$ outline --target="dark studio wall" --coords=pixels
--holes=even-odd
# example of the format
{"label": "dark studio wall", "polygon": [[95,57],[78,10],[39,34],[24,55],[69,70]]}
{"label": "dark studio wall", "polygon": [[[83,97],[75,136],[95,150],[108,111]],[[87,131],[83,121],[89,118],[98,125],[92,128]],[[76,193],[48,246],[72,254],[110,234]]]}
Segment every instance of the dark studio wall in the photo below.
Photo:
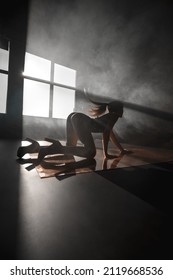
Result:
{"label": "dark studio wall", "polygon": [[[87,113],[90,105],[84,96],[82,91],[85,86],[95,99],[120,99],[125,103],[124,117],[116,124],[116,129],[122,142],[144,145],[172,147],[173,125],[173,99],[172,95],[173,87],[172,60],[173,56],[172,19],[172,2],[165,0],[150,1],[106,0],[57,0],[32,0],[29,12],[26,47],[27,51],[55,62],[77,70],[77,86],[79,90],[76,94],[76,109]],[[24,134],[28,134],[33,137],[42,138],[46,130],[47,135],[57,137],[64,137],[64,122],[56,120],[51,121],[37,118],[34,123],[32,118],[23,118]]]}
{"label": "dark studio wall", "polygon": [[0,11],[0,37],[10,42],[9,66],[8,83],[6,114],[0,114],[0,138],[22,138],[22,113],[23,91],[23,79],[21,74],[23,70],[24,64],[24,57],[26,45],[27,25],[28,5],[28,1],[15,0],[11,2],[4,2],[3,7]]}

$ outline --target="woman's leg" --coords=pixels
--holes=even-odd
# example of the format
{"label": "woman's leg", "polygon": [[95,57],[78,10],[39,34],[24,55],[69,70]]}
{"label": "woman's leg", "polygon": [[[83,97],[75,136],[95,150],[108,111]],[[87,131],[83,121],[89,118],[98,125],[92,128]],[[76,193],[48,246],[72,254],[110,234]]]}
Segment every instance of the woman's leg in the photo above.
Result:
{"label": "woman's leg", "polygon": [[[38,157],[38,164],[46,155],[55,154],[74,155],[90,159],[90,158],[94,158],[96,153],[96,149],[94,141],[91,133],[90,124],[90,119],[88,116],[81,113],[75,113],[73,114],[72,114],[68,121],[68,132],[69,134],[71,130],[74,137],[70,138],[70,134],[68,137],[69,143],[67,143],[71,145],[64,146],[57,140],[46,139],[54,144],[51,145],[47,148],[41,148]],[[78,138],[81,141],[84,146],[74,146],[74,145],[77,141]],[[75,140],[74,142],[71,140]]]}
{"label": "woman's leg", "polygon": [[72,121],[72,118],[75,113],[76,112],[74,112],[70,114],[67,119],[66,126],[66,136],[67,140],[66,145],[69,146],[76,146],[78,138],[78,137],[75,130],[74,129]]}
{"label": "woman's leg", "polygon": [[82,143],[84,146],[84,147],[69,145],[71,146],[63,147],[62,149],[64,154],[70,154],[82,157],[90,158],[94,158],[96,153],[96,149],[94,141],[91,133],[90,122],[91,118],[86,115],[82,113],[75,113],[71,115],[70,123],[73,128],[73,135],[75,135],[76,139],[79,139]]}

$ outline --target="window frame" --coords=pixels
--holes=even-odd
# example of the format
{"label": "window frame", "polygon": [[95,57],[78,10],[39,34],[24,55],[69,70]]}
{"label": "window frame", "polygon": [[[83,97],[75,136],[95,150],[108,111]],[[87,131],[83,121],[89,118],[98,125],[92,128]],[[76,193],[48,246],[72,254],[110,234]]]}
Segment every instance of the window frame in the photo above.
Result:
{"label": "window frame", "polygon": [[[26,79],[42,83],[50,85],[49,96],[49,116],[44,118],[59,119],[63,119],[59,117],[53,117],[53,97],[54,89],[53,91],[54,86],[56,86],[64,88],[75,91],[77,90],[76,86],[71,86],[60,83],[54,82],[54,69],[55,69],[54,65],[56,64],[69,69],[74,70],[77,74],[77,71],[71,68],[69,68],[65,66],[55,63],[50,60],[51,64],[50,75],[50,80],[47,80],[31,76],[24,73],[23,74],[23,79]],[[37,117],[35,116],[31,115],[24,115],[23,113],[23,116]],[[37,57],[42,58],[42,57],[37,56]],[[75,84],[76,82],[76,77],[75,79]],[[75,94],[74,97],[75,99]],[[30,52],[29,54],[31,54]],[[23,93],[24,95],[24,92]]]}
{"label": "window frame", "polygon": [[[8,51],[8,61],[7,70],[0,68],[0,74],[6,75],[7,77],[7,82],[6,95],[5,108],[4,112],[0,112],[0,114],[7,114],[7,104],[8,90],[8,86],[9,70],[9,66],[10,50],[10,42],[9,38],[0,36],[0,41],[2,41],[2,47],[0,44],[0,49],[7,51]],[[5,48],[4,46],[5,44]]]}

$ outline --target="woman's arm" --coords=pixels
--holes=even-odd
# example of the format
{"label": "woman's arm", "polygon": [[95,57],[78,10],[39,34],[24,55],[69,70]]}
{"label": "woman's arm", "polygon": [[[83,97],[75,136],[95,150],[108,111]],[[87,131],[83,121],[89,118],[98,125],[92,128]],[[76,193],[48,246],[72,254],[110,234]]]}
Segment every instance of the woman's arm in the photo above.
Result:
{"label": "woman's arm", "polygon": [[108,152],[108,145],[110,138],[114,145],[116,145],[119,149],[121,153],[119,154],[122,155],[127,154],[132,152],[128,150],[123,148],[117,139],[115,135],[112,130],[107,130],[103,132],[103,136],[102,140],[103,150],[104,157],[108,159],[112,159],[117,157],[117,155],[110,155]]}
{"label": "woman's arm", "polygon": [[103,116],[108,118],[108,124],[103,132],[102,141],[104,157],[108,158],[110,159],[115,158],[118,156],[108,154],[108,146],[109,140],[111,140],[115,146],[116,145],[118,147],[121,153],[121,155],[128,153],[129,153],[129,151],[123,148],[119,142],[116,136],[113,132],[113,127],[118,118],[117,115],[113,115],[108,114]]}
{"label": "woman's arm", "polygon": [[119,142],[112,129],[110,133],[110,138],[113,144],[117,146],[121,152],[124,150],[120,143]]}
{"label": "woman's arm", "polygon": [[118,156],[108,154],[108,147],[109,141],[111,137],[112,131],[112,129],[118,118],[118,116],[114,114],[114,115],[109,113],[109,114],[104,115],[102,118],[103,119],[104,117],[104,122],[106,123],[105,128],[102,135],[102,139],[103,153],[105,158],[112,159],[117,157]]}
{"label": "woman's arm", "polygon": [[113,144],[117,146],[119,149],[122,155],[123,154],[129,153],[131,152],[127,150],[122,147],[114,133],[112,129],[110,132],[110,138]]}
{"label": "woman's arm", "polygon": [[[111,137],[112,133],[112,130],[106,129],[103,133],[102,143],[103,147],[103,151],[104,157],[108,159],[112,159],[117,157],[117,155],[110,155],[108,152],[108,147],[109,141]],[[115,145],[118,145],[120,146],[118,146],[121,151],[122,155],[123,153],[126,150],[124,150],[116,139],[116,137],[113,138],[115,139],[113,140],[117,142],[116,143],[114,142]]]}
{"label": "woman's arm", "polygon": [[102,135],[102,141],[103,151],[104,157],[108,158],[109,157],[108,152],[108,145],[110,137],[110,130],[105,130]]}

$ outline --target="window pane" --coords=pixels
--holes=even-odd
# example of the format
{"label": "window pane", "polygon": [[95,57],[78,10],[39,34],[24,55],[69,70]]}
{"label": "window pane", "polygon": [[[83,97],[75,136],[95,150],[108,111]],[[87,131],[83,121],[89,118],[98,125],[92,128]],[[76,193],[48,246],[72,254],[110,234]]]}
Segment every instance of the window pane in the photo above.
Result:
{"label": "window pane", "polygon": [[25,55],[25,63],[24,74],[29,76],[45,80],[49,80],[50,81],[51,63],[52,62],[48,60],[31,54],[27,53]]}
{"label": "window pane", "polygon": [[53,66],[55,67],[54,70],[54,81],[55,83],[59,83],[65,85],[75,87],[76,83],[76,71],[72,69],[56,64]]}
{"label": "window pane", "polygon": [[54,85],[53,100],[53,117],[55,118],[59,118],[66,119],[69,114],[74,111],[75,97],[75,92],[74,90],[70,90],[68,89],[55,86]]}
{"label": "window pane", "polygon": [[50,85],[38,82],[25,79],[24,80],[24,88],[23,111],[23,115],[37,116],[44,117],[48,117],[49,115],[49,99]]}
{"label": "window pane", "polygon": [[8,71],[9,56],[9,51],[5,50],[0,48],[0,68],[1,70],[5,70]]}
{"label": "window pane", "polygon": [[0,74],[0,113],[6,113],[6,107],[7,93],[7,89],[8,75],[4,74]]}

